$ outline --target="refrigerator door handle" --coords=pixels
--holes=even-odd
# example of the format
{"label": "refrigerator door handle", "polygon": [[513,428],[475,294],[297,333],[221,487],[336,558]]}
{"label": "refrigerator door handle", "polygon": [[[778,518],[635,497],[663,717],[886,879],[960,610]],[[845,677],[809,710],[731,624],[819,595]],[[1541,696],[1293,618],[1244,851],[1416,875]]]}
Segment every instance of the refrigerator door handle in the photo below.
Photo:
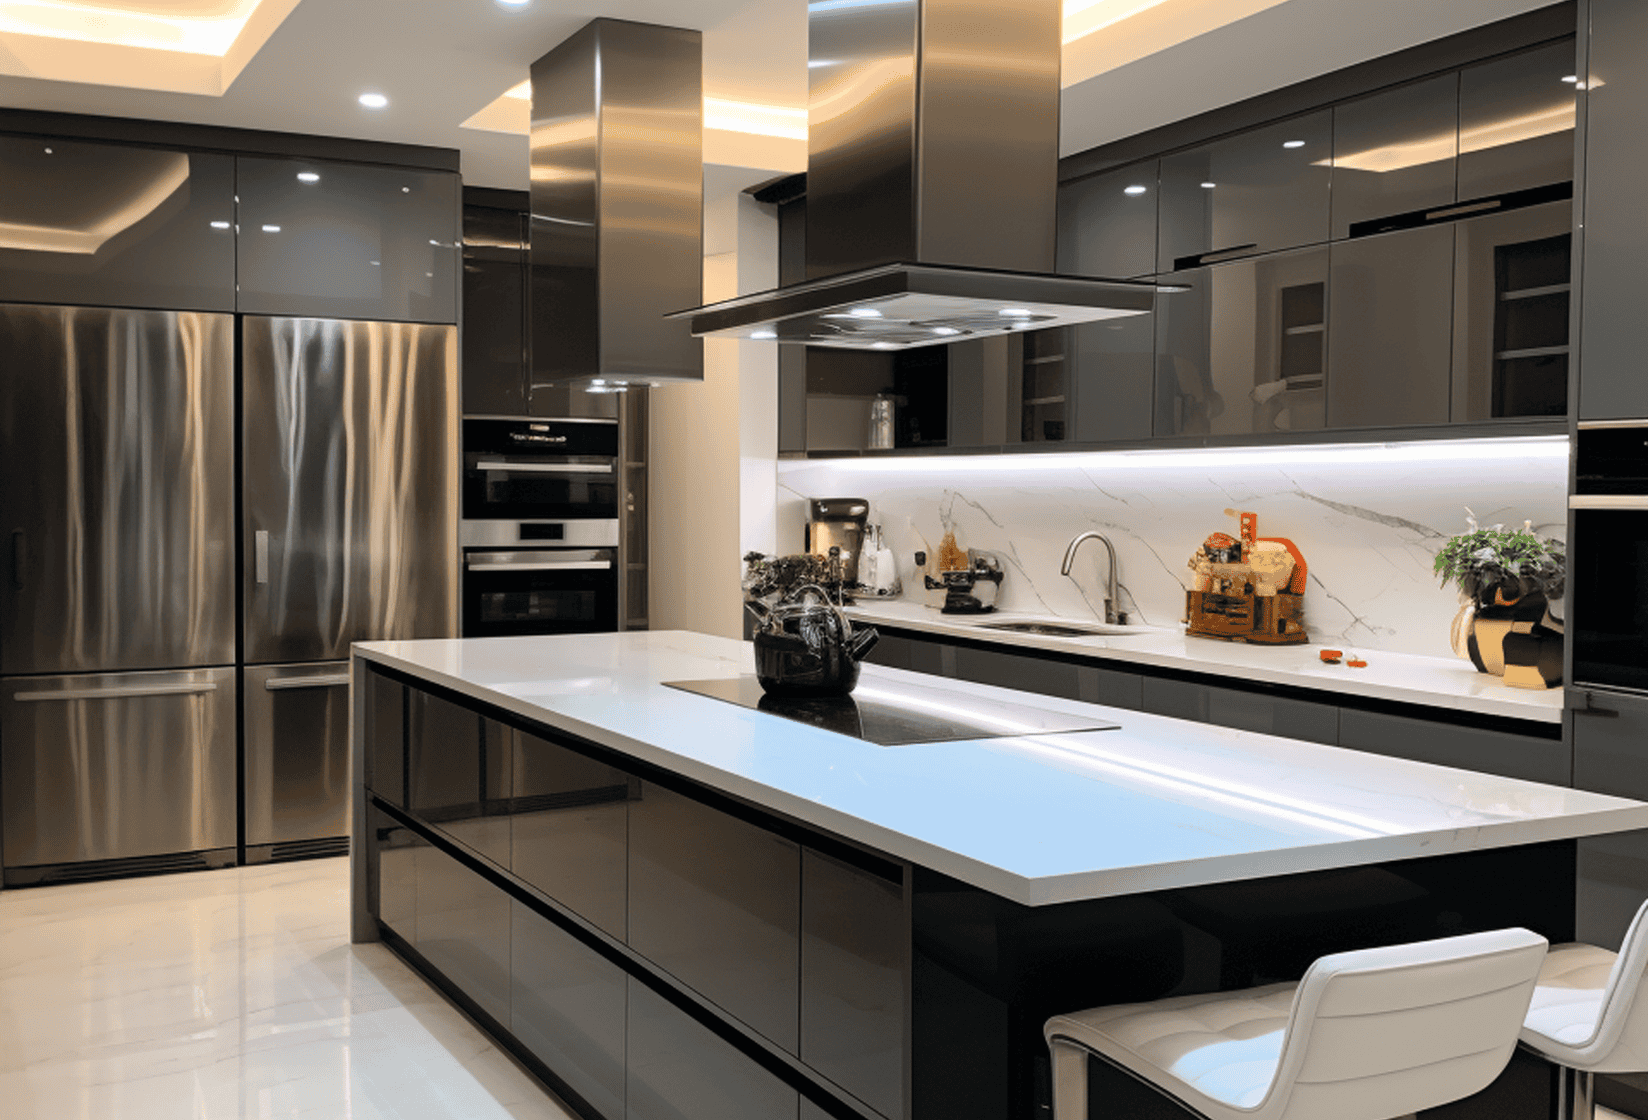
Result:
{"label": "refrigerator door handle", "polygon": [[11,582],[14,590],[24,590],[24,574],[27,562],[27,553],[26,536],[24,530],[18,529],[13,531],[11,541]]}
{"label": "refrigerator door handle", "polygon": [[266,530],[259,530],[254,533],[254,568],[255,582],[260,585],[268,584],[269,576],[270,533]]}
{"label": "refrigerator door handle", "polygon": [[265,681],[265,690],[276,691],[296,689],[312,689],[343,686],[349,686],[351,679],[348,673],[301,677],[271,678]]}
{"label": "refrigerator door handle", "polygon": [[93,700],[108,700],[207,693],[217,691],[218,685],[213,681],[139,686],[122,686],[103,688],[72,689],[56,691],[31,691],[14,693],[13,700],[20,702],[39,702]]}

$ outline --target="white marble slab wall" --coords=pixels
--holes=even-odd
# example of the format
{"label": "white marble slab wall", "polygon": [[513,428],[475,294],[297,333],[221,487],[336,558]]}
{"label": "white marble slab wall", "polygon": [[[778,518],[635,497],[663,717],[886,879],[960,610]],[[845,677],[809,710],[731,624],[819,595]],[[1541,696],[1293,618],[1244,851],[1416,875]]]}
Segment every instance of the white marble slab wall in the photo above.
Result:
{"label": "white marble slab wall", "polygon": [[1467,506],[1482,524],[1531,522],[1542,535],[1565,537],[1568,452],[1566,437],[1318,447],[889,459],[783,461],[778,464],[780,548],[800,550],[808,497],[866,497],[900,563],[905,588],[915,587],[913,553],[936,549],[946,529],[955,529],[962,547],[995,551],[1006,569],[1000,609],[1086,619],[1103,612],[1105,552],[1096,542],[1082,546],[1070,579],[1059,575],[1067,544],[1079,533],[1095,529],[1111,538],[1119,555],[1122,606],[1138,621],[1171,626],[1182,620],[1189,558],[1211,532],[1237,533],[1227,508],[1258,513],[1260,536],[1291,538],[1308,562],[1307,623],[1314,643],[1449,657],[1448,632],[1458,598],[1431,573],[1435,554],[1448,536],[1464,530]]}

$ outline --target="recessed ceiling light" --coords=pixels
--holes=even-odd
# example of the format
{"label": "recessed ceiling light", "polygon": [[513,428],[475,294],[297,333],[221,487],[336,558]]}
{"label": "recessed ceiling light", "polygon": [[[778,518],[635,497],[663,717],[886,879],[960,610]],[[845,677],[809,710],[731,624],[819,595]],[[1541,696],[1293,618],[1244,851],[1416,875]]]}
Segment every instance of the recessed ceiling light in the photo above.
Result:
{"label": "recessed ceiling light", "polygon": [[1134,196],[1141,195],[1147,192],[1148,187],[1136,184],[1127,186],[1123,191],[1128,195]]}
{"label": "recessed ceiling light", "polygon": [[507,10],[517,10],[525,8],[530,4],[531,0],[494,0],[498,5]]}
{"label": "recessed ceiling light", "polygon": [[403,193],[407,194],[411,193],[411,186],[403,186],[402,191]]}
{"label": "recessed ceiling light", "polygon": [[1562,82],[1571,84],[1578,83],[1580,79],[1577,75],[1568,75],[1561,79]]}
{"label": "recessed ceiling light", "polygon": [[1302,140],[1290,140],[1283,143],[1283,147],[1287,149],[1296,149],[1304,147],[1306,142]]}
{"label": "recessed ceiling light", "polygon": [[759,330],[751,333],[750,338],[756,340],[772,340],[777,338],[777,332],[769,330]]}
{"label": "recessed ceiling light", "polygon": [[1204,181],[1199,185],[1204,189],[1215,189],[1217,184],[1210,181]]}
{"label": "recessed ceiling light", "polygon": [[276,233],[281,232],[281,225],[265,224],[261,227],[263,232],[270,233]]}
{"label": "recessed ceiling light", "polygon": [[319,174],[311,171],[299,172],[296,177],[300,182],[309,183],[317,183],[320,179]]}
{"label": "recessed ceiling light", "polygon": [[430,239],[429,242],[430,245],[438,247],[441,245],[441,242],[435,239]]}
{"label": "recessed ceiling light", "polygon": [[385,95],[375,92],[368,92],[360,95],[358,101],[364,107],[375,110],[385,109],[389,102]]}
{"label": "recessed ceiling light", "polygon": [[231,223],[227,221],[214,221],[210,223],[211,228],[219,230],[227,230],[231,228]]}
{"label": "recessed ceiling light", "polygon": [[884,315],[880,310],[872,308],[852,308],[849,313],[853,318],[880,318]]}
{"label": "recessed ceiling light", "polygon": [[45,154],[50,155],[54,154],[52,147],[47,147],[43,150]]}

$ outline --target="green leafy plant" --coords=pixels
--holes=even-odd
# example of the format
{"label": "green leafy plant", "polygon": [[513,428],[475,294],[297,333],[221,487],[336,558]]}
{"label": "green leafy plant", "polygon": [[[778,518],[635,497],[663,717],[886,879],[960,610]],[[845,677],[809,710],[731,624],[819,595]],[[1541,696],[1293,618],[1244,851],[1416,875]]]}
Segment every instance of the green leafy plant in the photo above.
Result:
{"label": "green leafy plant", "polygon": [[1478,527],[1473,516],[1469,519],[1470,531],[1450,538],[1436,556],[1434,568],[1444,584],[1452,583],[1481,606],[1493,603],[1496,591],[1507,602],[1536,591],[1541,592],[1550,603],[1559,603],[1564,595],[1566,576],[1566,547],[1560,540],[1537,536],[1527,521],[1520,530],[1507,530],[1500,524],[1487,529]]}

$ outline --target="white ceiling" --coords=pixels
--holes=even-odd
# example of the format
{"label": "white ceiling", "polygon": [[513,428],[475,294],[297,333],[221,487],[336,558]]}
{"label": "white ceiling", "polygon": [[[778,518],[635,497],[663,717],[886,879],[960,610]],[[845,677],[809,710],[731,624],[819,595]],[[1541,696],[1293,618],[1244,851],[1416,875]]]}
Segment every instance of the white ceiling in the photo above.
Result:
{"label": "white ceiling", "polygon": [[[781,105],[803,105],[806,97],[806,0],[536,0],[524,11],[505,10],[490,0],[302,0],[221,98],[0,76],[0,103],[10,107],[149,118],[460,148],[467,183],[524,190],[528,182],[526,138],[460,127],[462,122],[527,76],[531,62],[599,15],[703,29],[707,95]],[[1545,4],[1542,0],[1166,0],[1155,13],[1184,32],[1196,10],[1252,11],[1243,18],[1180,42],[1138,40],[1147,56],[1126,62],[1127,51],[1109,51],[1121,62],[1065,91],[1063,150],[1076,151]],[[357,96],[369,88],[387,94],[391,107],[378,113],[358,106]],[[1129,20],[1094,35],[1126,36]]]}

